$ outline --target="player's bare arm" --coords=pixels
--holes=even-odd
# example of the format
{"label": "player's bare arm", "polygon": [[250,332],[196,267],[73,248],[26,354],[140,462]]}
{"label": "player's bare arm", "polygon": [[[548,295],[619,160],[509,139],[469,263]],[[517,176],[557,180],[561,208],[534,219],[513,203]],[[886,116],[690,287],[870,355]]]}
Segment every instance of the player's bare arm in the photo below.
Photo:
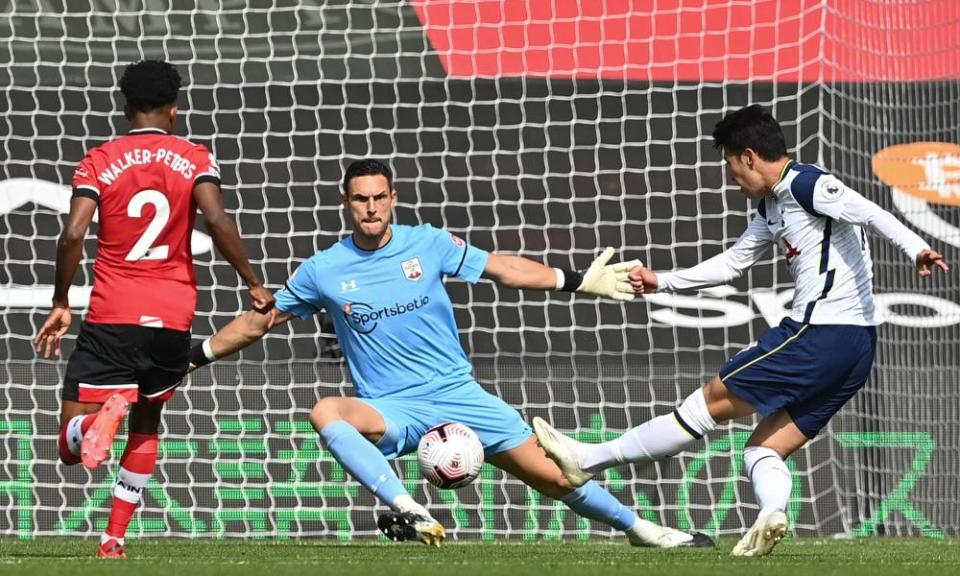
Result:
{"label": "player's bare arm", "polygon": [[194,196],[204,217],[207,229],[215,245],[220,252],[237,271],[249,288],[252,306],[255,311],[262,313],[268,312],[274,306],[274,297],[262,284],[252,268],[235,224],[225,212],[220,187],[210,182],[201,182],[194,187]]}
{"label": "player's bare arm", "polygon": [[225,326],[210,338],[193,348],[190,353],[190,371],[233,354],[259,340],[272,329],[285,323],[295,317],[291,314],[272,308],[266,313],[250,310],[239,316]]}
{"label": "player's bare arm", "polygon": [[483,275],[508,288],[527,289],[552,290],[556,288],[557,279],[554,269],[529,259],[520,256],[491,253]]}
{"label": "player's bare arm", "polygon": [[626,301],[633,300],[633,289],[628,280],[629,271],[642,264],[639,260],[609,264],[615,249],[608,247],[591,265],[587,270],[582,272],[549,267],[529,259],[517,256],[491,253],[483,274],[506,287],[521,289],[558,290],[574,292]]}
{"label": "player's bare arm", "polygon": [[97,208],[97,202],[87,197],[74,197],[71,201],[71,205],[66,224],[58,240],[55,276],[55,289],[53,297],[53,308],[34,339],[35,351],[48,358],[53,354],[60,357],[60,341],[71,325],[71,316],[68,297],[69,290],[82,256],[84,239]]}

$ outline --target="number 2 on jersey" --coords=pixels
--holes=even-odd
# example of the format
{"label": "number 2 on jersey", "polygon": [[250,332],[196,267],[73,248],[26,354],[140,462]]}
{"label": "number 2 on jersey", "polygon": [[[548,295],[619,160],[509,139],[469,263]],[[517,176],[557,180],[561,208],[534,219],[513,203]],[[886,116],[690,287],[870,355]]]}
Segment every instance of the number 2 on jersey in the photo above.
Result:
{"label": "number 2 on jersey", "polygon": [[156,190],[147,189],[139,192],[131,198],[127,211],[127,215],[133,218],[141,218],[144,206],[149,203],[155,207],[155,214],[148,226],[126,257],[125,261],[156,260],[165,260],[169,254],[169,249],[168,245],[152,246],[161,233],[169,220],[170,210],[169,202],[165,195]]}

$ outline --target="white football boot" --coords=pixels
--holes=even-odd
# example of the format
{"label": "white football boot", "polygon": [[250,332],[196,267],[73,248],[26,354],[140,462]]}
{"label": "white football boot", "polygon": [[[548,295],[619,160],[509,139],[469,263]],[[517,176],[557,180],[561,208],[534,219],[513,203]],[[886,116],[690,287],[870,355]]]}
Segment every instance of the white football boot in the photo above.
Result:
{"label": "white football boot", "polygon": [[594,474],[581,468],[578,459],[578,455],[580,443],[556,430],[541,418],[535,417],[532,422],[540,444],[544,449],[547,455],[556,463],[571,486],[575,488],[582,486],[593,478]]}
{"label": "white football boot", "polygon": [[788,525],[786,516],[784,512],[777,510],[758,519],[732,550],[731,555],[736,556],[757,557],[769,554],[776,544],[785,536]]}
{"label": "white football boot", "polygon": [[700,532],[688,533],[668,527],[663,526],[638,518],[634,527],[626,531],[627,538],[632,546],[662,548],[666,549],[694,547],[699,548],[711,548],[715,546],[714,541],[708,536]]}

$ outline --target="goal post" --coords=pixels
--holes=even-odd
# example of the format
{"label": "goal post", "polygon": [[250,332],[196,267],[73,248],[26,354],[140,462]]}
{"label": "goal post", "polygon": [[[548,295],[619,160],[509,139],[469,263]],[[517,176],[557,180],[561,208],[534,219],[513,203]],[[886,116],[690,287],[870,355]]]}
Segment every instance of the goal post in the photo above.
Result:
{"label": "goal post", "polygon": [[[783,125],[792,156],[819,164],[906,222],[954,264],[960,264],[960,147],[960,57],[960,10],[953,0],[863,2],[726,0],[651,2],[248,0],[148,3],[137,0],[13,0],[0,9],[0,442],[0,535],[94,535],[106,524],[114,466],[89,471],[57,464],[58,397],[66,362],[37,359],[30,341],[49,310],[57,239],[69,203],[71,172],[87,150],[125,131],[116,84],[125,63],[159,57],[175,63],[184,79],[177,133],[210,146],[224,171],[224,197],[260,276],[276,290],[305,259],[349,233],[341,212],[338,184],[349,161],[368,156],[389,160],[399,195],[396,222],[445,227],[481,249],[521,254],[555,266],[583,268],[607,245],[618,247],[617,259],[639,258],[657,270],[688,266],[723,251],[745,228],[754,210],[729,182],[709,133],[725,112],[754,102],[768,106]],[[160,459],[130,536],[374,538],[379,505],[323,449],[305,417],[319,397],[353,393],[330,323],[321,316],[282,327],[242,353],[194,373],[165,409]],[[790,277],[776,252],[732,285],[695,294],[657,295],[627,304],[448,281],[461,336],[480,383],[532,419],[538,415],[583,441],[603,441],[670,409],[786,313],[792,296]],[[875,287],[889,322],[880,329],[877,363],[870,384],[819,437],[788,461],[795,478],[789,513],[795,534],[960,536],[957,469],[960,458],[960,291],[952,275],[921,281],[898,250],[874,238]],[[604,486],[645,518],[680,528],[733,536],[750,525],[758,508],[742,469],[742,450],[753,422],[724,425],[678,459],[607,471]],[[396,463],[402,481],[459,539],[535,539],[614,536],[486,465],[477,483],[455,492],[436,490],[421,480],[414,457]],[[200,295],[193,337],[207,337],[246,308],[243,285],[198,225],[193,242]],[[70,298],[78,314],[86,304],[92,279],[95,224]]]}

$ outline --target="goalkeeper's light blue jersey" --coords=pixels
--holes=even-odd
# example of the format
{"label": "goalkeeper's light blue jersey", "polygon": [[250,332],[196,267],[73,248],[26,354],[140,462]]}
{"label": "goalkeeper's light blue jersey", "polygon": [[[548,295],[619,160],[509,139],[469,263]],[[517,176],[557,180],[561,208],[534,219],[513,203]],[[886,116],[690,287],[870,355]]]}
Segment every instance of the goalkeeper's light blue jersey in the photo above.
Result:
{"label": "goalkeeper's light blue jersey", "polygon": [[333,320],[337,336],[352,376],[358,398],[428,395],[432,389],[472,381],[472,367],[461,346],[451,302],[443,284],[444,276],[453,276],[473,284],[479,280],[490,254],[468,244],[450,233],[428,225],[416,226],[392,225],[392,237],[386,245],[374,251],[361,249],[348,237],[304,262],[276,295],[276,308],[304,319],[325,309]]}

